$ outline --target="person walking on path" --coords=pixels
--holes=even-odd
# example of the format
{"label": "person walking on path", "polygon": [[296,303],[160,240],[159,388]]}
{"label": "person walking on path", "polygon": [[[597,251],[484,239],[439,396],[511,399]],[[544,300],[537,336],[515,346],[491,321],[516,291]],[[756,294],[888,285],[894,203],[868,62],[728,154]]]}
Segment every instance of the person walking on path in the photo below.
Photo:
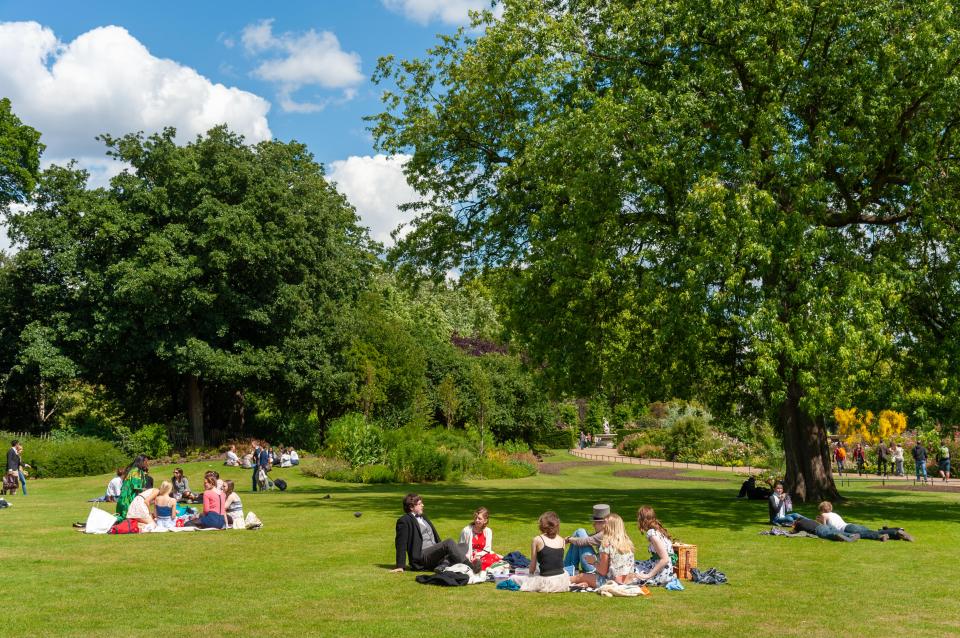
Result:
{"label": "person walking on path", "polygon": [[862,443],[857,443],[853,453],[853,457],[857,467],[858,476],[862,476],[864,469],[865,459],[865,455]]}
{"label": "person walking on path", "polygon": [[7,489],[8,483],[15,494],[16,491],[21,462],[18,450],[19,440],[12,440],[10,448],[7,453],[6,464],[6,475],[4,488]]}
{"label": "person walking on path", "polygon": [[928,478],[926,469],[927,457],[927,451],[922,442],[918,440],[912,451],[912,455],[915,462],[916,481],[920,481],[922,476],[923,483],[926,483]]}
{"label": "person walking on path", "polygon": [[23,463],[23,444],[18,442],[16,447],[19,459],[18,470],[18,476],[22,493],[25,497],[27,494],[26,486],[27,476],[25,469],[31,467],[27,464]]}
{"label": "person walking on path", "polygon": [[839,475],[842,476],[846,457],[846,451],[842,443],[838,442],[834,451],[834,456],[836,463]]}
{"label": "person walking on path", "polygon": [[885,442],[881,440],[877,450],[877,475],[886,477],[888,474],[888,463],[890,460],[890,451]]}
{"label": "person walking on path", "polygon": [[943,480],[944,482],[948,482],[950,478],[950,450],[944,441],[938,451],[937,459],[938,463],[939,475]]}
{"label": "person walking on path", "polygon": [[259,441],[253,440],[251,443],[253,447],[252,456],[252,491],[254,492],[258,491],[258,482],[259,464],[260,456],[262,452]]}
{"label": "person walking on path", "polygon": [[898,442],[892,442],[892,459],[894,464],[896,476],[904,476],[904,453],[903,448]]}

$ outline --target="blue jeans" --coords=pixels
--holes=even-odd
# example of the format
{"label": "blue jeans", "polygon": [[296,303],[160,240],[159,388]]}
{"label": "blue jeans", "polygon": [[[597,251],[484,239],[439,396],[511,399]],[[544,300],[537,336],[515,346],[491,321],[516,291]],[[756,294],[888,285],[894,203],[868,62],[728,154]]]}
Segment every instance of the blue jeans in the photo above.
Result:
{"label": "blue jeans", "polygon": [[879,531],[871,529],[861,525],[855,524],[847,524],[844,529],[844,533],[848,535],[856,533],[860,535],[861,539],[872,540],[880,540],[881,534]]}
{"label": "blue jeans", "polygon": [[844,533],[837,530],[831,526],[825,524],[821,524],[817,526],[815,533],[818,537],[822,539],[842,541],[849,537],[849,534]]}
{"label": "blue jeans", "polygon": [[27,495],[26,484],[26,477],[22,471],[18,470],[18,475],[23,496]]}
{"label": "blue jeans", "polygon": [[921,475],[924,480],[928,479],[926,468],[926,460],[921,461],[915,461],[916,471],[916,479],[919,480],[921,479]]}
{"label": "blue jeans", "polygon": [[[578,568],[585,573],[594,573],[596,569],[595,563],[591,564],[584,559],[591,555],[596,562],[596,553],[593,547],[589,545],[584,546],[570,545],[564,559],[564,568],[567,573],[572,576]],[[589,535],[584,528],[579,528],[574,532],[572,536],[578,538],[587,538]]]}
{"label": "blue jeans", "polygon": [[806,518],[795,512],[790,512],[782,516],[778,516],[773,519],[773,523],[777,525],[783,525],[788,526],[793,524],[795,520]]}

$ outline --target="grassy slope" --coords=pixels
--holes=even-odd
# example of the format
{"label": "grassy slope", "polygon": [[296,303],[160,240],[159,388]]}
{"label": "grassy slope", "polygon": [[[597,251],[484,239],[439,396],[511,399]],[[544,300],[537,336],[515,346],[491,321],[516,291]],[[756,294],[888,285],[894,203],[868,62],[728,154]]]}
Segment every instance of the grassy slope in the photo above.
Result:
{"label": "grassy slope", "polygon": [[[293,487],[286,493],[250,494],[248,473],[224,468],[223,477],[238,479],[246,511],[254,510],[266,524],[263,530],[112,537],[80,535],[68,526],[85,517],[89,507],[83,500],[101,492],[109,477],[31,482],[29,497],[13,496],[14,508],[0,510],[0,561],[6,573],[5,615],[18,636],[116,636],[130,633],[205,636],[245,632],[259,636],[316,635],[463,636],[483,632],[522,636],[594,635],[598,627],[628,634],[737,636],[770,635],[822,636],[905,633],[913,637],[956,635],[960,608],[951,577],[960,545],[957,495],[907,493],[863,488],[846,492],[850,500],[838,510],[847,520],[872,525],[899,522],[916,535],[918,543],[833,543],[812,539],[782,539],[756,535],[766,527],[766,504],[736,501],[736,477],[723,477],[725,482],[659,481],[612,477],[615,466],[587,466],[521,480],[422,486],[347,486],[303,477],[298,470],[277,470]],[[564,534],[586,524],[593,502],[608,502],[628,520],[640,504],[652,504],[672,534],[699,547],[701,568],[715,566],[726,572],[732,583],[722,588],[689,584],[683,593],[655,589],[650,599],[608,599],[590,595],[536,595],[496,591],[492,585],[447,589],[421,586],[408,574],[387,573],[393,558],[393,526],[408,488],[423,494],[427,512],[444,536],[457,534],[479,504],[491,508],[495,550],[528,552],[537,516],[548,507],[560,513]],[[197,484],[207,464],[185,465],[188,477]],[[170,468],[155,468],[157,478],[168,475]]]}

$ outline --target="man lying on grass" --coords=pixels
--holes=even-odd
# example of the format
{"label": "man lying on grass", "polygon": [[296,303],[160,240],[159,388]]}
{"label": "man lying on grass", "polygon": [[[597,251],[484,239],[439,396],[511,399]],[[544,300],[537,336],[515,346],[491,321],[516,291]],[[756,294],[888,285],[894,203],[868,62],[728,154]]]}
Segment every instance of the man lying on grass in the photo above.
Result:
{"label": "man lying on grass", "polygon": [[825,524],[844,534],[857,534],[860,538],[884,542],[890,539],[899,540],[913,541],[913,537],[902,528],[891,528],[885,527],[878,530],[872,530],[862,525],[846,523],[838,514],[834,513],[832,504],[828,501],[822,501],[819,506],[820,515],[816,518],[818,522]]}

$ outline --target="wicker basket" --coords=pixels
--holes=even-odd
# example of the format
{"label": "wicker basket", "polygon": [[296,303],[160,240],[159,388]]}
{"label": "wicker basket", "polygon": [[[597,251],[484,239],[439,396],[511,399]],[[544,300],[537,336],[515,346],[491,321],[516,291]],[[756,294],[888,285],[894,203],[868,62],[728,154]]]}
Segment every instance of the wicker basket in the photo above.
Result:
{"label": "wicker basket", "polygon": [[672,548],[678,559],[677,564],[674,568],[675,574],[681,579],[690,580],[691,576],[691,570],[697,567],[697,546],[688,544],[678,543],[673,543]]}

